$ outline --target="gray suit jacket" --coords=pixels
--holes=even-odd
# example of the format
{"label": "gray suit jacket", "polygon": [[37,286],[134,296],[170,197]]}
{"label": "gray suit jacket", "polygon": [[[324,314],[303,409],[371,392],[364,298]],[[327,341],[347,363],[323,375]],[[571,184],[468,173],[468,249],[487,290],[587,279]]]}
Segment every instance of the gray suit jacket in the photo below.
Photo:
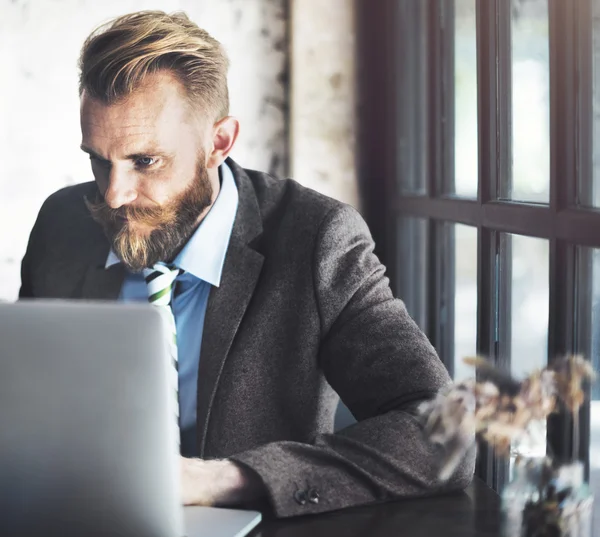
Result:
{"label": "gray suit jacket", "polygon": [[[471,455],[447,483],[438,482],[438,452],[424,440],[414,412],[415,404],[432,396],[450,380],[430,343],[410,318],[402,302],[393,298],[383,267],[373,253],[373,243],[365,222],[353,208],[303,187],[291,180],[280,180],[263,173],[242,169],[229,159],[239,191],[239,205],[224,266],[221,286],[211,290],[207,309],[198,378],[198,443],[202,458],[230,458],[255,471],[262,478],[276,517],[306,514],[397,498],[416,496],[465,487],[471,480],[474,462]],[[92,221],[83,202],[84,195],[93,193],[96,185],[88,183],[62,189],[46,200],[36,221],[22,265],[21,297],[117,299],[124,275],[121,265],[103,268],[110,247],[99,226]],[[338,393],[359,422],[332,434]]]}

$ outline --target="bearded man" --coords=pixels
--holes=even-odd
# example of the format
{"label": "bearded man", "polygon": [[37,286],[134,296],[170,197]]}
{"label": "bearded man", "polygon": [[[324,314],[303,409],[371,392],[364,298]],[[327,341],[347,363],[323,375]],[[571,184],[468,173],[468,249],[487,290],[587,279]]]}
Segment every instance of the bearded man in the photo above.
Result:
{"label": "bearded man", "polygon": [[[154,280],[169,280],[154,296],[167,297],[176,330],[178,361],[183,497],[184,504],[236,505],[261,500],[279,517],[322,512],[367,503],[463,488],[471,481],[474,460],[469,455],[446,483],[439,480],[435,449],[424,440],[414,410],[449,382],[448,374],[428,341],[409,316],[401,300],[394,299],[365,224],[355,209],[287,180],[242,168],[228,157],[238,136],[239,122],[228,114],[227,59],[220,44],[181,13],[141,12],[121,17],[99,28],[86,40],[80,57],[81,149],[89,154],[95,181],[62,189],[45,202],[36,221],[22,266],[21,297],[147,301]],[[334,414],[340,396],[358,422],[334,434]]]}

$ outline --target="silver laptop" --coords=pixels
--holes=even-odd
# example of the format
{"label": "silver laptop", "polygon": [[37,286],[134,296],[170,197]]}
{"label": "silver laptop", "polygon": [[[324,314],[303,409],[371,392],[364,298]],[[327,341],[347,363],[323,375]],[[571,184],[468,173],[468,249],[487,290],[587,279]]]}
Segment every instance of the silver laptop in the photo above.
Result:
{"label": "silver laptop", "polygon": [[181,508],[179,492],[179,460],[175,419],[175,399],[169,384],[171,366],[160,314],[150,305],[48,301],[33,301],[0,305],[0,535],[47,536],[232,537],[244,536],[261,521],[260,512],[199,507]]}

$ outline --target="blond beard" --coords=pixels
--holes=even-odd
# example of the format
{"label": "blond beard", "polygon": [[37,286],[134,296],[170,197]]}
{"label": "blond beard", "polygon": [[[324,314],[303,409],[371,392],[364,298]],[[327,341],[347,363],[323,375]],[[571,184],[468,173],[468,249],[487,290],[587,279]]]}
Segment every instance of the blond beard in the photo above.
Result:
{"label": "blond beard", "polygon": [[[102,226],[115,254],[133,272],[140,272],[160,261],[169,263],[191,235],[197,226],[200,216],[212,203],[212,189],[206,168],[199,168],[191,186],[175,200],[166,206],[148,207],[124,206],[117,209],[110,208],[98,192],[97,199],[93,202],[85,199],[86,205],[93,219]],[[131,221],[149,228],[149,232],[143,233],[136,231]],[[125,222],[119,226],[119,218],[124,218]]]}
{"label": "blond beard", "polygon": [[116,235],[113,240],[113,249],[115,253],[124,264],[135,271],[138,271],[150,265],[150,253],[152,241],[152,232],[145,234],[134,231],[128,223]]}

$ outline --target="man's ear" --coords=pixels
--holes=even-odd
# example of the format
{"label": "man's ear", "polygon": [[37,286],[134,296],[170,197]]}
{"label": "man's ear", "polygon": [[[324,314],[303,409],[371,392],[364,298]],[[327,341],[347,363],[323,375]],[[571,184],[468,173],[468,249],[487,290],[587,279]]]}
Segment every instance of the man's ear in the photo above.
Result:
{"label": "man's ear", "polygon": [[207,168],[216,168],[222,164],[233,148],[239,133],[239,122],[235,117],[227,116],[219,121],[213,126],[212,143],[212,150],[207,159]]}

